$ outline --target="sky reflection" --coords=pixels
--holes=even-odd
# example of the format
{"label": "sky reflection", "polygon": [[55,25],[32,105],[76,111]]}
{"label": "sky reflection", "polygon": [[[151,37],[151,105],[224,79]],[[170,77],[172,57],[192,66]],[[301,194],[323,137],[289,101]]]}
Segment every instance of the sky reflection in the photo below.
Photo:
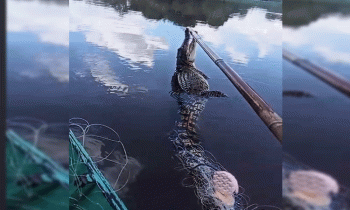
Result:
{"label": "sky reflection", "polygon": [[[69,58],[68,54],[69,40],[69,9],[68,5],[39,1],[13,1],[11,0],[7,2],[7,28],[8,38],[7,40],[9,47],[8,53],[10,57],[18,55],[25,56],[20,53],[27,51],[25,55],[31,58],[25,68],[14,68],[10,66],[8,69],[9,72],[18,72],[19,76],[29,79],[34,79],[41,78],[48,74],[60,83],[68,83],[69,79]],[[31,38],[34,33],[36,40]],[[30,68],[31,64],[35,68]]]}
{"label": "sky reflection", "polygon": [[130,12],[121,16],[112,8],[87,4],[82,1],[70,1],[70,32],[77,32],[79,31],[83,33],[86,41],[101,47],[104,47],[116,53],[123,58],[127,60],[132,67],[136,67],[139,63],[151,68],[154,66],[154,55],[156,50],[168,50],[169,46],[164,38],[158,36],[148,35],[146,29],[157,27],[158,22],[148,20],[142,16],[140,12]]}
{"label": "sky reflection", "polygon": [[263,58],[277,50],[273,47],[282,47],[282,21],[279,19],[266,19],[266,15],[267,11],[259,8],[252,8],[248,10],[247,16],[242,17],[238,16],[234,16],[217,29],[215,29],[206,25],[202,24],[197,25],[194,29],[197,30],[204,40],[213,44],[216,46],[225,45],[225,50],[229,55],[233,62],[247,64],[250,60],[255,58],[249,50],[249,47],[244,47],[245,43],[250,45],[252,43],[258,47],[258,53],[257,58]]}
{"label": "sky reflection", "polygon": [[68,5],[50,4],[45,3],[38,1],[7,1],[7,32],[31,32],[36,34],[41,42],[64,46],[69,47],[69,36],[68,32],[69,24],[69,9]]}
{"label": "sky reflection", "polygon": [[286,46],[286,47],[297,48],[305,48],[311,51],[320,57],[328,62],[333,63],[341,63],[349,65],[350,63],[350,54],[349,50],[350,46],[350,41],[349,37],[350,33],[350,27],[346,27],[350,25],[350,17],[346,17],[334,14],[327,17],[318,19],[317,21],[313,22],[306,26],[295,29],[286,26],[283,30],[283,40]]}
{"label": "sky reflection", "polygon": [[125,96],[132,92],[136,91],[140,92],[148,92],[147,88],[143,87],[136,87],[125,84],[121,81],[122,79],[116,75],[116,73],[112,68],[108,60],[97,54],[88,54],[83,58],[84,62],[88,67],[88,71],[77,71],[76,74],[81,77],[86,77],[89,73],[93,77],[95,81],[101,84],[107,88],[107,92],[115,94],[119,96]]}

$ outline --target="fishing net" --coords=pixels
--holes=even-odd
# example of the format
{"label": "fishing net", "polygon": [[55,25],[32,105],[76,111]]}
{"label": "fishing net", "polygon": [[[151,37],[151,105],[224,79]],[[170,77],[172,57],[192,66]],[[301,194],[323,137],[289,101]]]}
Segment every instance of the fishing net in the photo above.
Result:
{"label": "fishing net", "polygon": [[72,118],[70,121],[70,156],[69,160],[70,178],[70,208],[75,209],[127,209],[121,198],[126,198],[128,190],[128,183],[134,182],[142,167],[140,163],[134,158],[128,156],[124,146],[120,139],[118,133],[108,126],[100,124],[89,124],[86,120],[79,118]]}
{"label": "fishing net", "polygon": [[176,129],[174,129],[173,133],[169,138],[175,146],[176,156],[179,160],[181,165],[180,167],[182,170],[186,170],[191,180],[193,180],[192,184],[185,186],[195,188],[196,195],[199,199],[204,209],[232,209],[279,209],[272,206],[248,205],[249,201],[249,197],[244,194],[244,189],[238,185],[237,179],[219,163],[215,159],[211,153],[205,150],[201,145],[202,140],[198,132],[198,127],[197,123],[200,114],[204,109],[208,99],[197,96],[185,94],[177,94],[173,92],[170,94],[177,100],[179,107],[179,113],[181,117],[181,121],[176,123]]}
{"label": "fishing net", "polygon": [[68,190],[68,142],[67,137],[68,125],[61,123],[54,124],[45,122],[34,118],[24,117],[15,117],[7,120],[7,128],[6,133],[8,141],[6,147],[6,159],[7,171],[6,175],[7,181],[7,209],[35,209],[68,208],[68,198],[67,194]]}
{"label": "fishing net", "polygon": [[[172,89],[171,96],[176,99],[179,108],[178,112],[181,118],[181,122],[177,122],[173,134],[169,137],[175,147],[176,155],[181,164],[181,168],[187,171],[193,181],[192,187],[196,189],[196,195],[199,199],[202,205],[203,209],[218,209],[222,210],[227,209],[259,209],[258,205],[248,205],[250,199],[243,192],[239,192],[240,187],[235,177],[216,161],[210,153],[204,150],[201,144],[202,140],[198,132],[198,127],[197,122],[202,111],[204,110],[206,102],[212,97],[222,97],[226,95],[218,91],[209,91],[209,86],[206,80],[208,77],[203,73],[195,68],[194,64],[196,53],[196,42],[190,33],[190,29],[185,28],[185,38],[183,43],[179,49],[177,55],[176,70],[171,83]],[[206,92],[205,98],[198,95],[204,96],[202,92]]]}
{"label": "fishing net", "polygon": [[350,190],[347,188],[339,184],[336,179],[325,173],[321,172],[299,162],[289,155],[284,153],[282,173],[283,183],[283,203],[284,209],[327,210],[335,210],[350,209]]}

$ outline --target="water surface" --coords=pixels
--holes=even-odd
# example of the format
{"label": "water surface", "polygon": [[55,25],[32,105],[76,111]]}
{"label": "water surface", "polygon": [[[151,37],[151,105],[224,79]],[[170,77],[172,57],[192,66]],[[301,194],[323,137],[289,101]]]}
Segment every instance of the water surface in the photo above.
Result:
{"label": "water surface", "polygon": [[[67,135],[61,134],[68,130],[67,120],[69,116],[68,110],[69,54],[68,48],[69,44],[69,12],[68,1],[19,1],[7,0],[7,56],[6,60],[7,70],[7,114],[7,127],[13,129],[22,137],[31,143],[37,142],[36,147],[68,169],[68,142]],[[13,146],[12,142],[8,141],[6,150],[7,154],[7,209],[68,208],[68,199],[67,190],[58,184],[46,184],[42,183],[37,187],[20,186],[16,183],[21,179],[37,173],[44,173],[43,167],[37,165],[30,161],[29,156]],[[41,122],[41,128],[48,126],[46,130],[36,127],[36,122]],[[39,136],[32,135],[39,131]],[[29,130],[27,126],[33,126]]]}
{"label": "water surface", "polygon": [[[129,156],[136,158],[144,167],[134,182],[130,186],[125,201],[129,209],[200,209],[201,207],[191,188],[185,188],[181,184],[187,174],[174,169],[180,165],[173,157],[174,153],[172,145],[168,137],[179,119],[177,102],[169,94],[171,87],[171,78],[175,69],[177,49],[181,46],[184,38],[184,27],[189,26],[197,30],[207,44],[222,57],[234,69],[281,115],[282,111],[282,89],[281,48],[282,42],[281,1],[268,2],[252,1],[244,3],[233,1],[185,1],[149,1],[70,1],[70,87],[71,99],[74,104],[70,111],[71,117],[81,117],[92,123],[101,123],[109,126],[118,132]],[[196,66],[210,77],[209,82],[211,90],[219,90],[229,95],[227,99],[209,99],[199,121],[199,132],[204,140],[203,145],[206,150],[210,151],[223,166],[236,177],[250,199],[249,203],[254,204],[280,206],[281,192],[281,146],[244,99],[199,46],[197,50]]]}
{"label": "water surface", "polygon": [[[283,149],[301,161],[317,169],[328,173],[335,177],[342,184],[350,187],[350,180],[348,174],[344,172],[349,170],[348,158],[350,154],[349,145],[350,112],[349,107],[350,103],[349,98],[310,74],[287,61],[283,61],[283,90],[295,90],[307,92],[314,97],[304,98],[283,97],[284,137]],[[286,8],[284,14],[283,47],[296,54],[318,65],[329,69],[344,78],[350,80],[350,43],[350,28],[349,3],[298,3],[291,7],[287,7],[292,1],[284,1]]]}

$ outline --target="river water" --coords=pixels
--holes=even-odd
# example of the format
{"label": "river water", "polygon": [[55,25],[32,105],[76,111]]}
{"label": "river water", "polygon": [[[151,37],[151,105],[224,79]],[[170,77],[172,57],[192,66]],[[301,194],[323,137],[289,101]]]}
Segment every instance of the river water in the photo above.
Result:
{"label": "river water", "polygon": [[[350,112],[349,108],[350,104],[349,98],[310,74],[287,61],[283,61],[283,90],[295,90],[304,91],[312,95],[312,98],[303,98],[283,97],[284,137],[283,149],[294,156],[300,161],[317,169],[328,173],[335,177],[342,185],[350,186],[350,180],[348,174],[343,172],[350,170],[348,162],[350,153],[349,140]],[[350,81],[350,55],[349,51],[350,43],[350,30],[348,26],[350,22],[349,4],[341,3],[295,3],[291,1],[284,1],[284,9],[283,48],[318,65],[329,69]]]}
{"label": "river water", "polygon": [[[67,132],[69,113],[68,99],[69,95],[69,10],[68,1],[17,1],[7,0],[7,34],[6,39],[7,43],[6,62],[7,69],[6,73],[7,79],[7,126],[15,131],[24,138],[31,142],[38,141],[37,146],[49,156],[66,167],[68,175],[68,161],[69,157]],[[57,184],[43,184],[36,188],[20,186],[16,183],[25,176],[44,172],[43,167],[39,167],[31,161],[29,154],[34,154],[30,152],[25,153],[17,148],[13,147],[12,141],[8,141],[6,150],[7,154],[7,190],[7,198],[6,203],[8,209],[27,209],[68,208],[68,190]],[[48,130],[40,132],[39,129],[49,125]],[[32,136],[35,132],[39,131],[38,138]],[[53,128],[53,123],[60,126]],[[54,131],[47,136],[49,130]]]}
{"label": "river water", "polygon": [[[192,189],[183,187],[181,183],[186,173],[175,170],[178,164],[173,158],[174,152],[168,137],[179,117],[177,103],[169,94],[171,87],[171,78],[175,69],[177,49],[181,46],[184,38],[184,27],[193,27],[208,45],[224,59],[234,69],[280,114],[282,113],[281,101],[282,87],[281,51],[282,41],[281,2],[266,2],[253,1],[241,4],[236,1],[217,2],[207,1],[134,1],[70,1],[70,91],[73,104],[70,110],[71,117],[81,117],[92,123],[99,123],[107,125],[118,132],[129,156],[136,158],[144,166],[135,183],[130,184],[129,199],[125,204],[132,209],[201,209]],[[203,147],[212,153],[216,160],[235,176],[250,198],[249,203],[254,204],[280,206],[281,194],[281,146],[235,88],[202,50],[198,46],[196,61],[197,67],[210,77],[209,82],[211,90],[219,90],[229,95],[227,99],[216,98],[208,101],[199,121],[199,133],[204,138]]]}
{"label": "river water", "polygon": [[[159,1],[155,0],[141,1],[69,1],[69,11],[68,3],[45,1],[9,1],[8,5],[9,17],[7,40],[8,118],[19,116],[40,119],[50,122],[66,123],[68,118],[81,117],[92,123],[104,124],[114,129],[119,135],[129,156],[133,157],[142,165],[142,169],[134,182],[129,184],[125,200],[126,206],[130,209],[202,209],[192,189],[181,186],[187,174],[176,169],[179,165],[174,156],[174,148],[168,138],[179,118],[177,101],[170,96],[171,78],[175,69],[177,50],[183,42],[185,26],[194,28],[208,45],[224,59],[251,86],[269,103],[278,114],[282,115],[282,60],[281,56],[282,44],[282,1],[214,1]],[[197,47],[196,66],[209,76],[210,90],[220,90],[230,97],[209,99],[199,121],[199,132],[203,140],[203,147],[212,154],[220,164],[236,177],[244,192],[250,199],[249,204],[281,206],[281,146],[248,104],[220,70],[209,58],[202,49]]]}
{"label": "river water", "polygon": [[20,117],[32,117],[51,122],[67,123],[67,119],[69,115],[67,103],[69,92],[68,86],[69,82],[69,11],[68,2],[56,1],[13,1],[9,0],[7,3],[7,92],[7,118],[22,116]]}

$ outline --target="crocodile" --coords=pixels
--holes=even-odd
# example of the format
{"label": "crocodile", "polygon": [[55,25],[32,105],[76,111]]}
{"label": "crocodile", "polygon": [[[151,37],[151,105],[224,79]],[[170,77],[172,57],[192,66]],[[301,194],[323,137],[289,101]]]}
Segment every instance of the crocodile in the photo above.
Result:
{"label": "crocodile", "polygon": [[183,43],[179,49],[178,48],[177,57],[176,69],[172,79],[172,92],[175,94],[187,93],[189,94],[196,95],[204,97],[227,97],[227,95],[219,91],[209,91],[209,85],[207,80],[209,77],[197,68],[194,63],[196,54],[196,42],[190,34],[190,30],[186,27],[185,34],[185,38]]}
{"label": "crocodile", "polygon": [[[169,137],[175,148],[175,155],[180,162],[182,168],[184,168],[193,179],[194,185],[197,190],[196,194],[200,199],[204,209],[228,209],[232,210],[237,209],[244,209],[242,208],[237,208],[243,203],[243,199],[237,195],[238,193],[238,185],[234,176],[227,172],[225,170],[221,165],[208,158],[203,147],[201,146],[202,140],[198,132],[198,128],[197,124],[201,113],[204,111],[205,105],[208,99],[202,96],[194,95],[186,95],[186,94],[179,97],[173,96],[176,99],[179,106],[178,113],[180,114],[181,120],[175,123],[175,128],[173,134]],[[232,187],[227,191],[225,198],[227,198],[226,204],[222,201],[223,199],[219,196],[224,193],[218,193],[213,183],[216,183],[213,181],[220,173],[226,173],[229,177],[233,177],[232,181],[225,181],[226,186],[232,183]]]}
{"label": "crocodile", "polygon": [[[237,190],[232,190],[230,195],[233,199],[234,205],[228,205],[223,202],[216,202],[223,197],[217,196],[213,182],[215,174],[220,174],[224,169],[219,164],[212,161],[207,157],[201,144],[202,141],[198,132],[197,125],[200,115],[204,110],[208,97],[225,97],[226,95],[218,91],[208,91],[209,87],[207,81],[208,77],[202,72],[197,69],[194,64],[195,56],[195,42],[191,39],[189,30],[185,30],[185,40],[182,45],[178,50],[176,71],[172,79],[172,90],[171,94],[177,101],[179,107],[178,111],[181,117],[181,121],[176,123],[176,127],[174,135],[169,136],[175,147],[176,156],[180,161],[182,165],[193,178],[197,190],[197,194],[205,208],[203,209],[245,209],[248,205],[240,195]],[[282,173],[283,189],[283,197],[282,201],[283,209],[290,210],[349,210],[350,199],[350,189],[339,185],[335,179],[329,175],[309,167],[297,161],[290,155],[283,153]],[[277,207],[269,206],[257,206],[253,209],[278,209]],[[313,96],[297,92],[296,96],[311,97]],[[296,94],[291,91],[285,94]]]}
{"label": "crocodile", "polygon": [[181,120],[175,123],[175,128],[173,134],[169,137],[175,148],[175,155],[179,160],[182,168],[184,168],[193,179],[196,190],[196,194],[201,201],[204,209],[243,209],[244,199],[238,193],[238,183],[234,176],[228,172],[219,164],[211,160],[206,154],[204,149],[201,145],[202,140],[199,134],[197,125],[199,118],[205,107],[206,102],[212,97],[228,97],[220,91],[209,91],[209,86],[207,80],[210,78],[194,66],[196,44],[187,27],[185,31],[185,40],[178,50],[177,59],[177,66],[171,82],[172,89],[171,96],[176,99]]}
{"label": "crocodile", "polygon": [[[182,143],[187,147],[196,148],[200,143],[199,136],[196,129],[196,125],[199,118],[200,113],[204,110],[205,104],[210,97],[227,97],[227,95],[219,91],[209,91],[209,85],[207,80],[209,77],[195,66],[196,48],[196,43],[191,34],[189,28],[185,28],[185,38],[181,46],[178,50],[177,53],[176,69],[172,78],[171,84],[172,90],[170,95],[177,100],[179,107],[179,112],[181,116],[181,122],[177,122],[178,135],[183,139]],[[199,152],[193,152],[199,155]]]}

